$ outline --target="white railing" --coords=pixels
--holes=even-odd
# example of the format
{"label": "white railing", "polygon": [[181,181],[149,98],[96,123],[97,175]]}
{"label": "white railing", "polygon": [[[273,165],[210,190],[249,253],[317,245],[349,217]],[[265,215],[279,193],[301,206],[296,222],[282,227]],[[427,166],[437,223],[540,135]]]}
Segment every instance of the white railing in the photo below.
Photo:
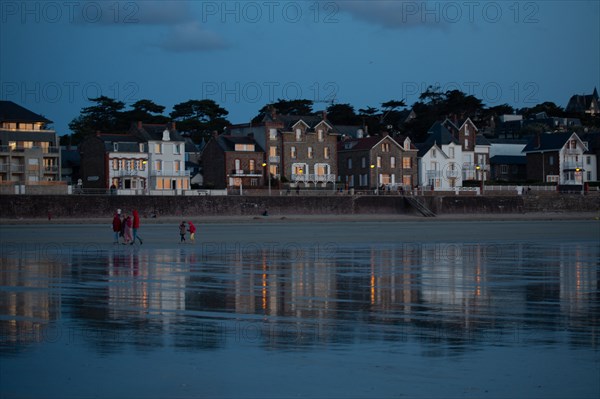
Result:
{"label": "white railing", "polygon": [[292,174],[292,181],[299,182],[335,182],[335,174],[322,174],[324,175],[316,174]]}
{"label": "white railing", "polygon": [[280,156],[269,156],[269,162],[272,163],[279,163],[280,161]]}
{"label": "white railing", "polygon": [[170,171],[154,170],[150,172],[151,177],[152,176],[163,176],[168,177],[177,176],[175,177],[182,176],[190,176],[190,171],[186,170],[174,171]]}

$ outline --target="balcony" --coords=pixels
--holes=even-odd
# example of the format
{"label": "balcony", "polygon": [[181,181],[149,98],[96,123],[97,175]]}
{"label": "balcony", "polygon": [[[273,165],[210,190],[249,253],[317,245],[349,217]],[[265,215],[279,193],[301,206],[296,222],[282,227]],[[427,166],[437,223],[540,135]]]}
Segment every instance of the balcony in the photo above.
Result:
{"label": "balcony", "polygon": [[60,154],[60,147],[48,147],[34,146],[26,148],[24,147],[16,147],[12,146],[2,145],[0,148],[0,153],[23,153],[27,151],[40,151],[45,154]]}
{"label": "balcony", "polygon": [[581,162],[563,162],[562,166],[562,170],[565,171],[574,171],[577,169],[581,169],[579,170],[583,171],[583,163]]}
{"label": "balcony", "polygon": [[280,156],[269,156],[269,163],[276,164],[278,164],[280,161]]}
{"label": "balcony", "polygon": [[252,170],[248,170],[234,169],[230,171],[230,176],[235,177],[247,176],[258,177],[262,176],[263,171],[258,169]]}
{"label": "balcony", "polygon": [[583,155],[583,152],[580,150],[576,148],[574,149],[565,149],[564,152],[565,155]]}
{"label": "balcony", "polygon": [[299,182],[335,182],[336,175],[332,174],[292,174],[292,181]]}
{"label": "balcony", "polygon": [[442,177],[441,176],[441,172],[437,170],[427,170],[426,175],[428,179],[433,179]]}
{"label": "balcony", "polygon": [[143,176],[143,177],[147,176],[147,174],[146,170],[126,169],[120,169],[118,170],[111,170],[111,175],[115,177],[139,176]]}
{"label": "balcony", "polygon": [[181,171],[172,171],[156,170],[152,170],[150,173],[151,176],[175,177],[181,177],[190,176],[190,171],[186,170]]}
{"label": "balcony", "polygon": [[58,171],[58,166],[56,165],[47,165],[43,167],[44,171],[44,173],[57,173]]}

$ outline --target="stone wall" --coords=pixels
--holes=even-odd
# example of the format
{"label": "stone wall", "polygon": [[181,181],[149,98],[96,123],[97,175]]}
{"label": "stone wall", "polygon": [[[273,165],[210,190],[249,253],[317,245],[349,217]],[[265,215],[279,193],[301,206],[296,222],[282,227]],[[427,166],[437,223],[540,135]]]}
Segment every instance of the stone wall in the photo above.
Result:
{"label": "stone wall", "polygon": [[[154,213],[160,216],[216,216],[220,215],[235,216],[259,216],[266,210],[272,215],[330,215],[373,214],[416,214],[415,210],[400,196],[280,196],[246,197],[232,196],[214,197],[192,196],[142,196],[38,195],[1,195],[0,200],[0,218],[46,218],[50,212],[53,217],[64,218],[108,217],[119,207],[126,212],[136,209],[146,217]],[[436,214],[448,214],[548,212],[597,212],[600,208],[599,195],[570,195],[540,196],[530,195],[528,196],[507,196],[495,197],[491,196],[463,197],[452,196],[438,197],[419,197]]]}

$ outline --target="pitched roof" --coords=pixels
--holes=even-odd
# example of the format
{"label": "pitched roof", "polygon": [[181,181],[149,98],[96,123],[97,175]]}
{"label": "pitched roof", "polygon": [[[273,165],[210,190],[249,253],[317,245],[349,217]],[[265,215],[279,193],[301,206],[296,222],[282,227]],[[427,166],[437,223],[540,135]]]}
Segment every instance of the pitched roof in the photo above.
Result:
{"label": "pitched roof", "polygon": [[594,92],[590,95],[573,95],[570,99],[567,105],[566,111],[571,112],[583,112],[590,109],[592,104],[594,100],[598,103],[599,99],[598,93],[596,88],[594,88]]}
{"label": "pitched roof", "polygon": [[25,108],[11,101],[0,101],[0,122],[25,122],[30,123],[37,122],[48,123],[52,123],[52,121]]}
{"label": "pitched roof", "polygon": [[355,139],[351,139],[339,142],[337,148],[338,152],[351,151],[367,151],[373,148],[380,142],[384,140],[389,138],[393,143],[403,149],[402,145],[395,140],[390,136],[370,136],[365,138]]}
{"label": "pitched roof", "polygon": [[142,140],[147,141],[153,140],[154,141],[158,141],[162,140],[164,131],[167,130],[169,131],[169,137],[170,141],[177,141],[181,142],[185,141],[184,139],[174,127],[173,125],[169,124],[150,124],[136,123],[138,124],[133,124],[129,132],[141,138]]}
{"label": "pitched roof", "polygon": [[[563,133],[547,133],[535,136],[531,139],[522,151],[524,153],[541,151],[560,150],[574,133],[568,132]],[[538,142],[538,138],[539,136],[539,144]]]}
{"label": "pitched roof", "polygon": [[482,134],[480,134],[476,136],[476,145],[487,146],[491,146],[491,143],[487,140],[489,139],[485,138]]}
{"label": "pitched roof", "polygon": [[235,151],[235,144],[251,144],[255,146],[255,152],[263,152],[262,148],[253,138],[246,136],[219,135],[216,139],[218,144],[222,150],[227,152],[231,151]]}

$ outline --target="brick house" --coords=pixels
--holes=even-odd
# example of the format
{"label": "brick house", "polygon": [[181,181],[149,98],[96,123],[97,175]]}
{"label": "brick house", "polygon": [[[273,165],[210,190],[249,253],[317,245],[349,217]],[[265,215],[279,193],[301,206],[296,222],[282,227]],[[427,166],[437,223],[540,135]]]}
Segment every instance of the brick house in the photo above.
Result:
{"label": "brick house", "polygon": [[596,115],[600,113],[600,100],[596,87],[591,95],[573,95],[570,99],[565,110],[571,113],[584,113],[592,115]]}
{"label": "brick house", "polygon": [[554,182],[561,185],[582,185],[586,180],[586,168],[584,164],[584,153],[589,152],[585,144],[576,133],[548,133],[544,134],[539,134],[532,138],[522,151],[527,157],[527,180],[546,182]]}
{"label": "brick house", "polygon": [[252,136],[235,136],[222,134],[211,138],[203,150],[201,160],[204,172],[204,185],[218,189],[229,188],[257,188],[265,185],[265,169],[262,165],[265,160],[265,152]]}
{"label": "brick house", "polygon": [[372,189],[384,186],[395,189],[402,187],[407,189],[411,188],[416,184],[418,175],[417,168],[417,149],[408,138],[398,142],[388,135],[343,140],[338,143],[337,149],[338,155],[338,167],[340,179],[348,188]]}
{"label": "brick house", "polygon": [[282,115],[273,112],[267,115],[260,124],[233,125],[228,132],[233,136],[246,136],[251,133],[259,145],[266,150],[268,167],[273,178],[288,181],[294,186],[313,187],[325,187],[336,182],[337,174],[337,140],[339,135],[328,121],[325,113],[321,116],[310,115],[306,116]]}

